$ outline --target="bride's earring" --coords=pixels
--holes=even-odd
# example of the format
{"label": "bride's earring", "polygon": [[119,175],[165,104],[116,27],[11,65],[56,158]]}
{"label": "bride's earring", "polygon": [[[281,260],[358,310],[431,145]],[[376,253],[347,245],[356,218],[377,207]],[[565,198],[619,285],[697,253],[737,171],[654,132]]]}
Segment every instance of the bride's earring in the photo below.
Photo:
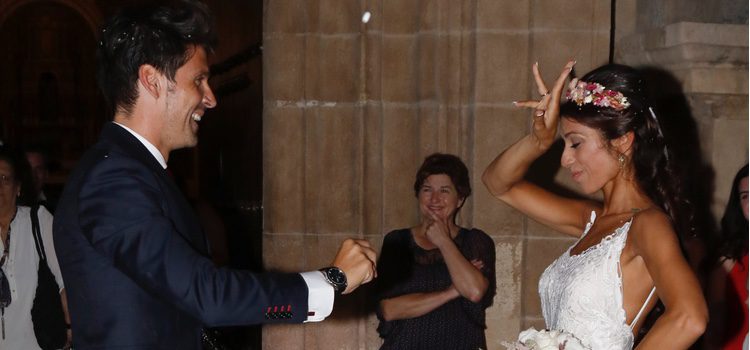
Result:
{"label": "bride's earring", "polygon": [[624,169],[626,161],[626,156],[622,153],[620,153],[618,157],[619,166],[621,170]]}

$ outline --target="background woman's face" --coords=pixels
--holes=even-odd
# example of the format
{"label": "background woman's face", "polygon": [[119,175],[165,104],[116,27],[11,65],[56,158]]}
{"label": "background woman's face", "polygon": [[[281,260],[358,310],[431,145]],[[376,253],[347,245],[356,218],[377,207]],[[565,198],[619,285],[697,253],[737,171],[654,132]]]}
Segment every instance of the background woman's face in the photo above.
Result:
{"label": "background woman's face", "polygon": [[741,205],[745,218],[748,219],[748,177],[744,177],[746,178],[741,179],[738,186],[739,196]]}
{"label": "background woman's face", "polygon": [[454,214],[460,203],[457,191],[450,177],[445,174],[434,174],[427,177],[420,188],[418,198],[420,207],[420,211],[423,217],[429,218],[431,212],[439,217],[444,218],[449,218]]}
{"label": "background woman's face", "polygon": [[0,205],[5,206],[15,206],[16,200],[20,190],[20,183],[16,179],[12,166],[6,161],[0,159]]}

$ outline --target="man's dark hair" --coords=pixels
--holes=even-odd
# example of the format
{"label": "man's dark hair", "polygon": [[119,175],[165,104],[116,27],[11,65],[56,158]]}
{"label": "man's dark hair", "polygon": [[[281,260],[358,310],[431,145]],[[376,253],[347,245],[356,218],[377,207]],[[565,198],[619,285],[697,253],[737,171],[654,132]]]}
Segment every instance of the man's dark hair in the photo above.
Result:
{"label": "man's dark hair", "polygon": [[185,64],[194,52],[193,47],[202,47],[210,54],[216,41],[211,14],[205,4],[195,1],[181,0],[157,5],[153,4],[126,8],[108,20],[101,29],[101,35],[97,50],[97,82],[104,95],[109,111],[114,114],[117,110],[130,114],[137,97],[137,89],[138,69],[145,64],[149,64],[173,81],[178,68]]}

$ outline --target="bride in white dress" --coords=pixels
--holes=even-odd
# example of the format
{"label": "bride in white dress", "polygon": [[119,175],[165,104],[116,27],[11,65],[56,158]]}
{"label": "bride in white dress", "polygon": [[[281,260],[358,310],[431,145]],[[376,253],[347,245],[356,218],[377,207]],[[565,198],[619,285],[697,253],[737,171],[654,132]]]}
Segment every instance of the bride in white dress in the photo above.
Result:
{"label": "bride in white dress", "polygon": [[[547,328],[571,333],[592,349],[630,349],[645,316],[660,298],[666,310],[639,344],[638,349],[686,349],[704,332],[707,319],[707,309],[697,280],[681,252],[679,240],[674,228],[684,222],[680,216],[677,186],[669,161],[669,155],[657,118],[644,93],[643,81],[635,69],[620,65],[603,66],[572,82],[568,91],[563,93],[565,82],[575,62],[568,62],[552,89],[548,90],[535,64],[533,74],[541,97],[539,101],[517,101],[516,106],[535,109],[531,133],[503,151],[487,168],[482,178],[489,191],[497,198],[535,220],[563,233],[577,237],[577,242],[547,268],[540,279],[539,290]],[[585,194],[602,191],[603,202],[561,197],[524,180],[524,175],[533,161],[547,151],[556,139],[559,123],[565,147],[560,161]]]}

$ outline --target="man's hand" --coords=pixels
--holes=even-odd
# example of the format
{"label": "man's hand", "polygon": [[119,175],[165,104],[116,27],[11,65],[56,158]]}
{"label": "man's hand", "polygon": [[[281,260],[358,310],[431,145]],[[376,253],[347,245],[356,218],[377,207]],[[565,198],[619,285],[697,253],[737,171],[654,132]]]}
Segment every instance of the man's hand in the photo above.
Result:
{"label": "man's hand", "polygon": [[347,280],[347,289],[341,294],[346,294],[350,293],[362,284],[370,282],[376,275],[376,253],[370,246],[369,242],[365,240],[346,239],[342,244],[332,264],[340,269],[345,273]]}

